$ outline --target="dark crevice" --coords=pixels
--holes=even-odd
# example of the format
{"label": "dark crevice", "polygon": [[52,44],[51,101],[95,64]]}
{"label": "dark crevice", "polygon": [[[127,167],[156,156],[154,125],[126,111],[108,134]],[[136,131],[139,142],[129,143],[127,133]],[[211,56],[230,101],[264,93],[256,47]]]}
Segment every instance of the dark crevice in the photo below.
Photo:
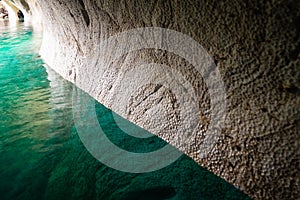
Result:
{"label": "dark crevice", "polygon": [[86,10],[84,9],[82,9],[81,12],[83,16],[85,22],[88,27],[90,24],[90,19]]}
{"label": "dark crevice", "polygon": [[87,28],[90,24],[90,19],[87,11],[86,11],[84,2],[82,0],[78,0],[79,3],[81,7],[81,12],[83,16],[85,22],[87,26]]}
{"label": "dark crevice", "polygon": [[[143,98],[136,106],[137,108],[142,102],[146,101],[147,97],[148,98],[155,93],[161,88],[164,86],[160,85],[156,85],[153,92],[152,92]],[[159,100],[159,101],[160,102],[162,99]]]}
{"label": "dark crevice", "polygon": [[78,1],[82,8],[85,8],[85,4],[84,4],[83,0],[78,0]]}
{"label": "dark crevice", "polygon": [[20,22],[24,22],[24,15],[22,11],[20,9],[17,14],[18,17]]}
{"label": "dark crevice", "polygon": [[74,15],[69,11],[71,17],[74,18]]}
{"label": "dark crevice", "polygon": [[30,11],[30,8],[28,4],[25,0],[20,0],[20,2],[25,9],[27,13],[28,12]]}

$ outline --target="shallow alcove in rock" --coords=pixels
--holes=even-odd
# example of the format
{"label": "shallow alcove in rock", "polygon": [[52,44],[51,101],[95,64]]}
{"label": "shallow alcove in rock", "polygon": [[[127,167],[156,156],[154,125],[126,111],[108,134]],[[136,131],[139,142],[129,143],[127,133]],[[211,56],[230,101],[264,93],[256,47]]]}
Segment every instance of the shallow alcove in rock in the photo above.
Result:
{"label": "shallow alcove in rock", "polygon": [[25,21],[24,20],[24,15],[22,11],[20,9],[17,13],[20,23],[21,22]]}

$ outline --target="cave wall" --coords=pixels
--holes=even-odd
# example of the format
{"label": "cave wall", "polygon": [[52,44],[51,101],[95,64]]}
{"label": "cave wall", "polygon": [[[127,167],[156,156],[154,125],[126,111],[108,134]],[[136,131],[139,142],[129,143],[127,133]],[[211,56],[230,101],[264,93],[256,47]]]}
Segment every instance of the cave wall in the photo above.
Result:
{"label": "cave wall", "polygon": [[8,13],[10,17],[10,21],[16,21],[18,20],[17,11],[18,13],[18,8],[13,5],[10,1],[6,1],[4,0],[2,1],[1,2],[3,6],[4,6]]}
{"label": "cave wall", "polygon": [[41,30],[42,28],[41,14],[41,10],[38,4],[35,0],[12,0],[14,1],[8,0],[1,0],[1,3],[5,6],[9,13],[9,20],[10,24],[14,26],[20,20],[18,16],[18,12],[19,10],[23,13],[24,17],[25,24],[27,25],[34,26],[36,30],[37,29]]}
{"label": "cave wall", "polygon": [[[201,120],[209,123],[211,110],[205,83],[200,75],[194,72],[186,61],[171,53],[160,50],[146,49],[128,53],[109,66],[104,73],[105,84],[88,76],[89,69],[95,70],[102,66],[104,58],[99,57],[102,51],[112,51],[113,46],[98,50],[100,42],[114,35],[130,29],[144,27],[161,27],[171,29],[188,35],[204,47],[213,59],[224,82],[226,97],[226,119],[217,143],[205,158],[198,157],[202,138],[205,133],[205,126],[198,127],[196,139],[190,142],[189,147],[182,150],[200,164],[226,180],[256,199],[299,199],[299,128],[300,106],[299,37],[299,4],[296,0],[286,1],[194,1],[190,0],[182,1],[136,1],[132,0],[116,1],[106,0],[50,1],[42,0],[38,1],[28,0],[34,18],[34,12],[41,14],[44,34],[41,54],[45,62],[66,79],[74,83],[102,103],[118,113],[118,104],[126,104],[128,111],[119,114],[171,142],[175,134],[171,124],[165,121],[166,127],[158,127],[150,120],[156,118],[155,114],[149,116],[145,108],[150,109],[159,97],[165,97],[161,103],[167,110],[171,118],[176,106],[166,88],[155,89],[154,85],[147,85],[140,88],[130,102],[115,102],[114,95],[122,92],[122,75],[132,67],[146,61],[173,66],[186,77],[198,94],[198,100],[202,111]],[[144,73],[145,79],[151,75]]]}

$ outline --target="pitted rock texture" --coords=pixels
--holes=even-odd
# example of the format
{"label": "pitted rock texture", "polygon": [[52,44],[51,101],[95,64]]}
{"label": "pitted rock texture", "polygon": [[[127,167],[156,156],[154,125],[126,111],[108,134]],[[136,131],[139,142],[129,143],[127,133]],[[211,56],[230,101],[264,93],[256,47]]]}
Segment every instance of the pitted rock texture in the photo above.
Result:
{"label": "pitted rock texture", "polygon": [[[196,91],[200,109],[199,118],[201,122],[196,139],[190,142],[186,153],[200,164],[239,188],[255,199],[300,199],[300,179],[299,174],[300,144],[300,95],[299,22],[300,2],[295,0],[287,1],[195,1],[191,0],[181,1],[177,0],[165,1],[140,1],[80,0],[76,1],[52,0],[37,1],[42,13],[44,36],[41,52],[43,59],[64,78],[75,83],[100,102],[118,112],[112,105],[114,94],[125,92],[119,90],[123,74],[140,63],[145,62],[164,64],[174,68],[183,74]],[[225,85],[227,106],[225,124],[215,147],[204,160],[199,158],[199,148],[210,120],[211,107],[206,85],[201,75],[193,70],[192,66],[183,59],[171,53],[153,49],[148,49],[127,53],[105,69],[103,79],[96,83],[88,74],[88,69],[97,70],[105,58],[98,57],[99,52],[95,51],[101,42],[113,35],[134,28],[155,26],[171,29],[187,34],[204,47],[214,60],[220,72]],[[118,102],[128,107],[124,117],[153,132],[172,143],[172,138],[176,137],[173,126],[176,128],[178,107],[171,93],[165,88],[150,84],[142,87],[134,94],[129,102]],[[152,106],[158,102],[166,109],[165,115],[173,123],[161,129],[154,120],[156,113]],[[101,50],[115,51],[109,47]],[[33,2],[28,0],[29,5]]]}

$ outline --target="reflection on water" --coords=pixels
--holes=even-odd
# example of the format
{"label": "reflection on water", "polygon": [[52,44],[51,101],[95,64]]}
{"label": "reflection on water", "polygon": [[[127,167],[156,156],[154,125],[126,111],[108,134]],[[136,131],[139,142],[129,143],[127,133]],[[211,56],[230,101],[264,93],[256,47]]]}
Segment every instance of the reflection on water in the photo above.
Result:
{"label": "reflection on water", "polygon": [[[37,52],[42,34],[33,31],[30,27],[20,25],[13,28],[0,24],[0,153],[0,199],[133,199],[248,199],[243,193],[198,165],[186,156],[183,156],[173,164],[163,169],[151,173],[137,174],[125,173],[106,167],[91,156],[82,144],[74,127],[72,111],[72,91],[74,86],[63,79],[50,69],[43,67],[43,63]],[[109,130],[108,137],[116,144],[124,145],[124,141],[129,141],[128,136],[120,136],[120,129],[114,126],[110,111],[100,104],[96,104],[97,113],[108,113],[105,117],[99,118],[101,124],[106,124]],[[155,148],[159,148],[166,143],[156,137],[150,142],[140,142],[136,139],[130,140],[125,148],[132,150],[138,148],[151,151]],[[158,146],[153,146],[153,140]]]}

